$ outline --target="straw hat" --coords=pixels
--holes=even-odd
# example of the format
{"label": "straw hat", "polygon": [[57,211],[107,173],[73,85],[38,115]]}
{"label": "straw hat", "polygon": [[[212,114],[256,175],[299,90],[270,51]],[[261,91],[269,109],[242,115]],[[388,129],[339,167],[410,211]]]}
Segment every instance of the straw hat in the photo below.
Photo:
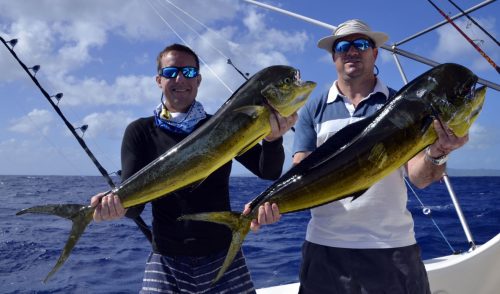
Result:
{"label": "straw hat", "polygon": [[374,42],[376,47],[379,47],[383,44],[389,39],[388,35],[382,32],[378,32],[372,31],[370,27],[365,23],[360,20],[356,19],[352,19],[345,22],[339,25],[336,30],[333,31],[331,35],[325,37],[319,40],[317,46],[328,51],[328,52],[332,53],[332,49],[334,42],[338,39],[349,35],[356,34],[361,34],[365,35],[370,38]]}

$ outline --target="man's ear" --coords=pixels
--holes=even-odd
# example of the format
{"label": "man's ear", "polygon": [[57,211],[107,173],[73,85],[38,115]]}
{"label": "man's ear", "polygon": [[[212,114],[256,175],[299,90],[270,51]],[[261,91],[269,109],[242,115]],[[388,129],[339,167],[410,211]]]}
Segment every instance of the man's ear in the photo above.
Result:
{"label": "man's ear", "polygon": [[161,76],[157,75],[156,78],[156,82],[159,88],[161,88]]}
{"label": "man's ear", "polygon": [[197,77],[197,85],[200,86],[202,80],[202,76],[200,73]]}

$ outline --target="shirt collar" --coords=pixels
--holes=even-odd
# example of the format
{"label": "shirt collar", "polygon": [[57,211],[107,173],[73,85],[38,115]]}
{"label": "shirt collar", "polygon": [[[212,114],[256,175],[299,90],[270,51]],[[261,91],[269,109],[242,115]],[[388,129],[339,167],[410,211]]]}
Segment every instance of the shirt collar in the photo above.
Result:
{"label": "shirt collar", "polygon": [[[378,77],[376,78],[377,82],[372,92],[366,97],[362,99],[362,101],[368,99],[373,95],[380,92],[381,93],[385,95],[386,99],[389,97],[389,89]],[[338,99],[346,98],[346,96],[342,95],[339,91],[337,85],[337,81],[336,79],[330,88],[329,93],[328,91],[327,103],[331,103],[337,100]]]}

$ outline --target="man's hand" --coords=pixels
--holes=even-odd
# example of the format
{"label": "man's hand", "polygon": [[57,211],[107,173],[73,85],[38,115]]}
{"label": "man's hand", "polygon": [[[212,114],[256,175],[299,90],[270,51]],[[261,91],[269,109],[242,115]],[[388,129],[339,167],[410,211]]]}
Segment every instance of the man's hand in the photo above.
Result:
{"label": "man's hand", "polygon": [[438,120],[434,120],[433,125],[436,132],[439,138],[429,147],[429,156],[436,158],[441,156],[446,155],[459,148],[468,142],[469,137],[467,133],[464,137],[458,137],[454,134],[452,130],[446,126],[441,125],[441,124]]}
{"label": "man's hand", "polygon": [[[255,232],[259,230],[261,225],[272,224],[280,220],[281,216],[277,204],[273,203],[272,206],[268,201],[259,207],[257,219],[253,219],[250,226],[250,229]],[[250,203],[245,205],[243,213],[245,215],[250,213]]]}
{"label": "man's hand", "polygon": [[105,220],[112,220],[122,218],[128,210],[124,209],[118,196],[114,194],[110,193],[106,195],[105,193],[99,193],[91,198],[91,206],[96,208],[93,217],[94,221],[99,222]]}
{"label": "man's hand", "polygon": [[468,140],[468,134],[462,137],[458,137],[445,125],[443,126],[438,120],[434,120],[433,125],[438,137],[438,138],[433,144],[429,146],[428,153],[424,150],[408,161],[407,166],[407,173],[411,183],[420,189],[422,189],[441,178],[446,167],[446,165],[437,165],[429,161],[426,157],[427,155],[435,159],[448,154],[464,145]]}
{"label": "man's hand", "polygon": [[283,117],[277,113],[273,111],[270,116],[271,133],[266,137],[264,139],[269,142],[273,141],[283,136],[296,122],[298,118],[297,112],[287,117]]}

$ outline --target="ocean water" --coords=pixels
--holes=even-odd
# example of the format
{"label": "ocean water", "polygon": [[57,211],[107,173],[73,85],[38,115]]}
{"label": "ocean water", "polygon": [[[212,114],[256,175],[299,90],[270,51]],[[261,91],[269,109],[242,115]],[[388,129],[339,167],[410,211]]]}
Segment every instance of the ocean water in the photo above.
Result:
{"label": "ocean water", "polygon": [[[34,205],[70,203],[85,204],[93,194],[107,189],[104,179],[99,177],[61,176],[0,176],[0,268],[0,293],[137,293],[140,288],[145,261],[150,251],[150,245],[132,221],[126,219],[113,222],[91,223],[63,267],[45,285],[42,281],[56,261],[69,233],[70,222],[53,216],[33,215],[14,216],[17,211]],[[257,233],[250,233],[244,244],[244,250],[255,285],[259,288],[298,281],[301,248],[309,215],[308,211],[284,215],[279,223],[264,227]],[[422,249],[424,259],[451,254],[452,250],[433,223],[438,225],[454,251],[464,251],[468,249],[467,241],[444,184],[436,183],[425,189],[416,191],[424,205],[431,210],[431,215],[424,215],[419,201],[410,193],[408,206],[414,217],[417,239]],[[481,245],[500,232],[500,177],[458,177],[451,180],[476,243]],[[249,201],[268,186],[270,182],[248,177],[232,177],[231,182],[232,208],[239,211]],[[150,222],[149,209],[143,215],[146,222]]]}

